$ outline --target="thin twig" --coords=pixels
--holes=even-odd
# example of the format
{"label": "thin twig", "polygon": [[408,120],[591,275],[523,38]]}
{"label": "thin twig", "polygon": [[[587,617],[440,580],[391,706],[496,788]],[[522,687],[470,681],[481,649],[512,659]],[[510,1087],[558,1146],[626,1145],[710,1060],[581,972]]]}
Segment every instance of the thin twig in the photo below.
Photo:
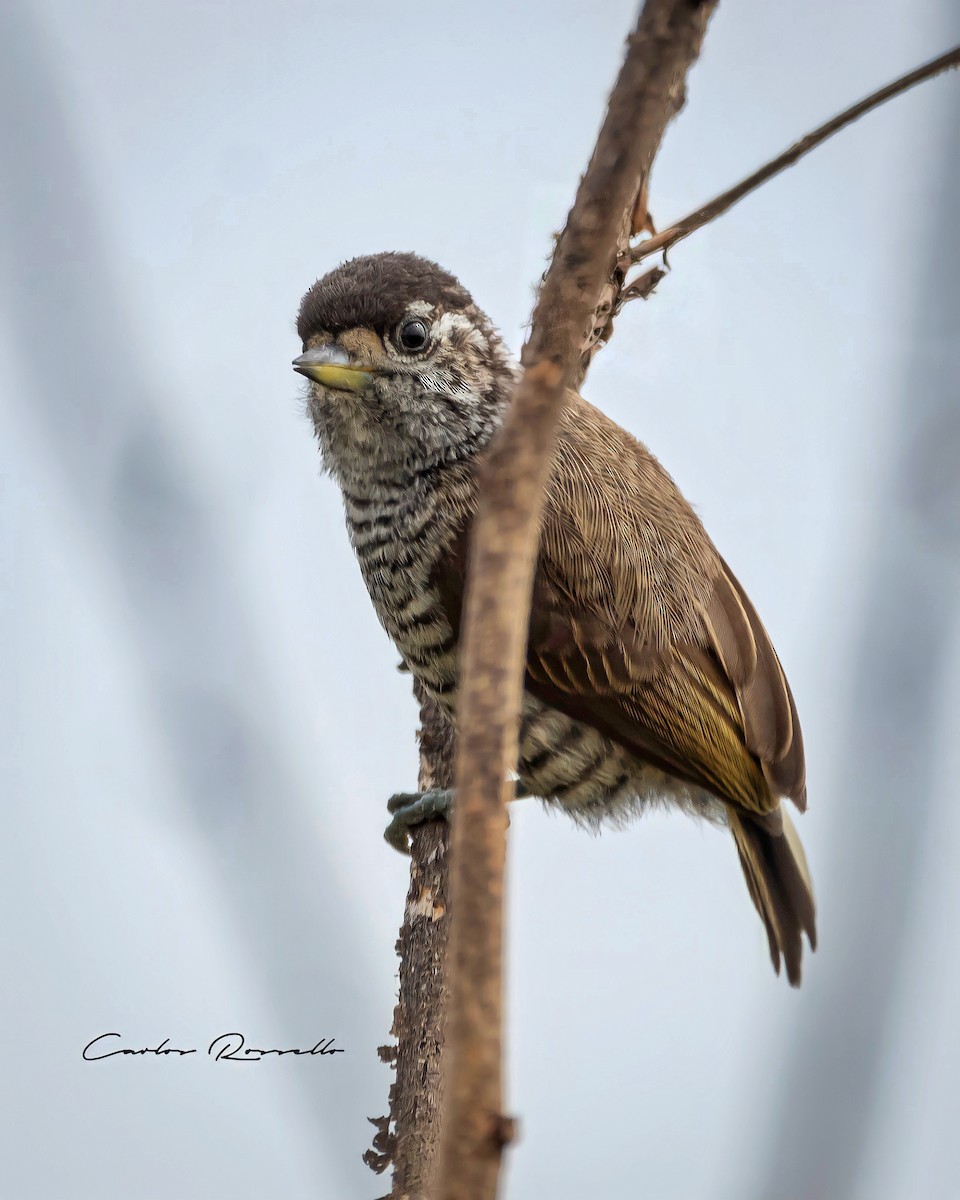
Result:
{"label": "thin twig", "polygon": [[453,815],[451,867],[450,996],[443,1067],[445,1090],[435,1200],[493,1200],[503,1147],[514,1129],[501,1110],[502,982],[502,911],[507,799],[514,791],[507,778],[516,764],[525,649],[538,528],[558,424],[570,385],[578,377],[581,354],[618,256],[622,229],[632,218],[643,183],[668,122],[683,104],[685,74],[697,56],[714,0],[646,0],[633,35],[593,155],[542,286],[522,360],[525,370],[504,426],[491,447],[482,472],[478,513],[471,538],[458,701],[457,803]]}
{"label": "thin twig", "polygon": [[739,183],[659,233],[642,241],[632,249],[630,257],[634,264],[658,252],[667,250],[726,211],[771,178],[794,164],[823,142],[868,112],[919,83],[960,65],[960,45],[874,92],[806,135],[777,157],[761,167]]}

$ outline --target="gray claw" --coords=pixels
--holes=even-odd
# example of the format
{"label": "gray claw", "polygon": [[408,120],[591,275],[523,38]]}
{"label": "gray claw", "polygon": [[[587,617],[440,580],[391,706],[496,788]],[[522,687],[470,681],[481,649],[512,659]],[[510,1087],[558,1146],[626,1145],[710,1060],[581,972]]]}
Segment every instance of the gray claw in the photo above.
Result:
{"label": "gray claw", "polygon": [[391,797],[387,802],[388,811],[394,814],[384,833],[385,840],[401,853],[409,853],[409,831],[410,827],[440,816],[446,817],[449,813],[453,797],[453,789],[436,789],[418,793],[398,793]]}

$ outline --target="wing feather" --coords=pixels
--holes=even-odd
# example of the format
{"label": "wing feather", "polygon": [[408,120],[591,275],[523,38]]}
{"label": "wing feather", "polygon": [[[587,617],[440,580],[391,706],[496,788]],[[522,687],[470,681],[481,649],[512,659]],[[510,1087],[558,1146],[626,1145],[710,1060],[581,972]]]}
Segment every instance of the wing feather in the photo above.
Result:
{"label": "wing feather", "polygon": [[543,520],[528,661],[532,690],[557,708],[592,722],[641,757],[655,754],[657,763],[779,828],[779,796],[789,795],[802,806],[804,797],[802,742],[794,702],[775,651],[753,605],[670,478],[655,459],[625,431],[578,397],[565,414]]}

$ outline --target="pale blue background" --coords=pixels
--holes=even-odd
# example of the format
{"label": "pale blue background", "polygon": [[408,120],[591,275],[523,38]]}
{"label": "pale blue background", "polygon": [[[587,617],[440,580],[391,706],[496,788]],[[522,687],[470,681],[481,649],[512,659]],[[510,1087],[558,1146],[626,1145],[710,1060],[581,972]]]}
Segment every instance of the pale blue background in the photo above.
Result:
{"label": "pale blue background", "polygon": [[[406,863],[381,841],[386,796],[415,782],[415,707],[366,597],[290,371],[297,301],[314,278],[347,256],[388,248],[421,251],[455,270],[518,348],[536,280],[590,150],[634,5],[261,2],[6,1],[0,8],[0,648],[3,952],[0,1195],[6,1200],[375,1197],[388,1189],[360,1164],[391,1079],[375,1055],[390,1026]],[[647,441],[677,478],[761,610],[793,682],[808,745],[810,814],[800,823],[817,881],[823,943],[798,994],[773,977],[732,846],[717,832],[669,815],[594,840],[530,802],[515,809],[510,833],[508,1098],[523,1135],[508,1159],[506,1198],[640,1195],[658,1200],[946,1200],[960,1195],[960,1034],[957,594],[960,533],[957,328],[958,86],[956,75],[928,85],[868,118],[679,249],[655,300],[627,310],[589,378],[587,395]],[[957,10],[945,0],[775,4],[722,5],[653,179],[651,208],[665,225],[847,103],[958,40]],[[137,1044],[199,1045],[233,1027],[270,1046],[334,1037],[348,1052],[334,1059],[217,1066],[202,1058],[81,1063],[84,1042],[110,1028]]]}

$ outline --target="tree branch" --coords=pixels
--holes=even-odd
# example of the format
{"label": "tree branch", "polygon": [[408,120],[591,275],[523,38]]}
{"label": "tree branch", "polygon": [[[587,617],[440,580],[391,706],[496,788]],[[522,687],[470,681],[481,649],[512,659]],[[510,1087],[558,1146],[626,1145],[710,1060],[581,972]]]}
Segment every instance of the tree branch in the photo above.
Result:
{"label": "tree branch", "polygon": [[539,522],[558,424],[569,386],[581,377],[583,346],[589,341],[624,239],[632,230],[635,210],[666,125],[683,104],[685,74],[697,57],[713,2],[646,0],[628,48],[593,155],[542,285],[522,360],[525,370],[504,426],[492,445],[482,472],[479,508],[471,539],[458,703],[457,800],[453,817],[451,869],[450,1002],[443,1070],[445,1088],[435,1200],[488,1200],[495,1196],[502,1148],[512,1135],[512,1123],[501,1114],[502,980],[502,912],[507,800],[514,790],[507,777],[516,764],[524,659]]}
{"label": "tree branch", "polygon": [[[391,1032],[397,1045],[380,1047],[381,1060],[395,1064],[396,1076],[389,1093],[389,1116],[371,1120],[377,1130],[372,1149],[363,1159],[378,1175],[393,1164],[392,1200],[423,1200],[434,1167],[439,1137],[439,1115],[442,1096],[441,1049],[443,1044],[447,994],[445,966],[449,920],[447,903],[449,826],[445,819],[434,819],[410,828],[410,881],[403,921],[396,947],[400,963],[400,987]],[[455,731],[416,679],[414,690],[420,705],[420,765],[418,786],[421,791],[454,786]]]}
{"label": "tree branch", "polygon": [[660,251],[666,251],[728,210],[771,178],[794,164],[826,140],[873,109],[919,83],[960,65],[960,46],[957,46],[869,95],[804,136],[785,151],[731,188],[661,232],[640,242],[630,252],[631,263],[635,264]]}

